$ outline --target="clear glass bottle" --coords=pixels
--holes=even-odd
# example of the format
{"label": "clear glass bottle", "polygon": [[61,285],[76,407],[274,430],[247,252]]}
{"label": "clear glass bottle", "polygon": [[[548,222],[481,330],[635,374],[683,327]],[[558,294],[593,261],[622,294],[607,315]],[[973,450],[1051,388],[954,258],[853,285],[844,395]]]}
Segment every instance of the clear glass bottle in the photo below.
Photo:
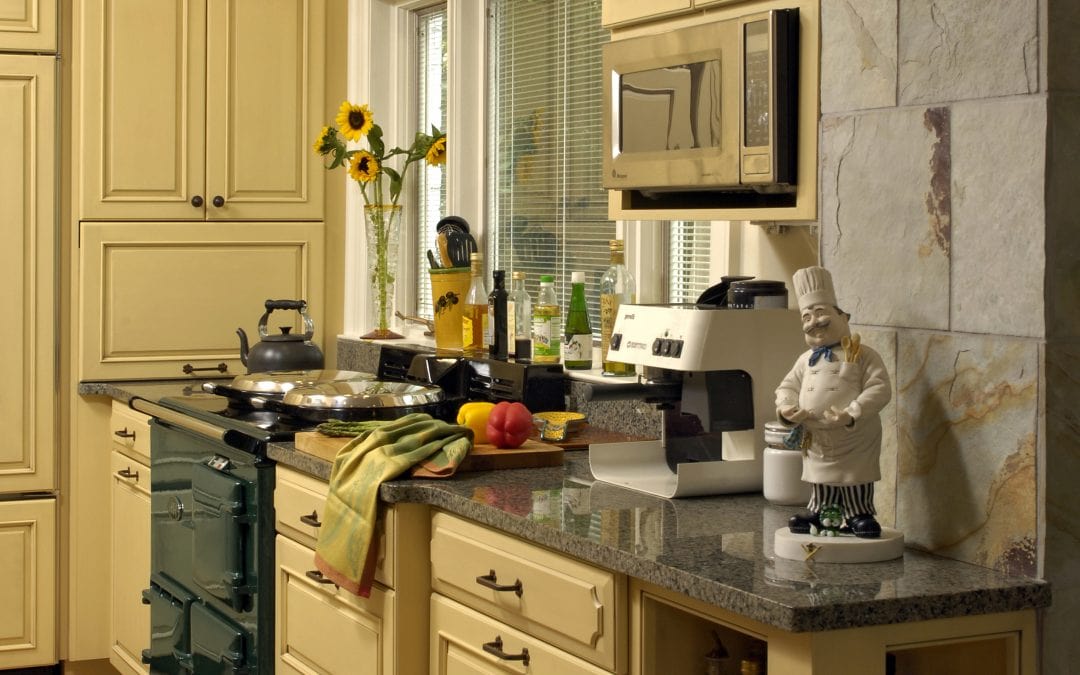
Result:
{"label": "clear glass bottle", "polygon": [[508,356],[509,351],[508,318],[508,293],[505,287],[505,270],[494,270],[493,275],[494,287],[488,297],[488,327],[490,331],[489,354],[492,358],[505,360]]}
{"label": "clear glass bottle", "polygon": [[624,303],[632,303],[636,301],[636,283],[634,277],[626,267],[624,260],[624,246],[622,240],[609,240],[610,266],[605,272],[600,281],[601,354],[604,374],[616,376],[635,374],[635,365],[607,360],[611,337],[619,306]]}
{"label": "clear glass bottle", "polygon": [[520,361],[527,361],[531,359],[531,338],[532,304],[530,296],[525,288],[525,273],[520,271],[515,271],[512,275],[511,286],[507,306],[508,334],[510,342],[511,355]]}
{"label": "clear glass bottle", "polygon": [[592,368],[592,333],[585,296],[585,281],[583,272],[577,271],[572,273],[571,279],[572,287],[569,308],[567,313],[563,341],[563,357],[564,367],[568,369],[588,370]]}
{"label": "clear glass bottle", "polygon": [[533,361],[539,363],[558,363],[560,359],[560,353],[562,329],[561,312],[554,286],[554,278],[550,275],[541,275],[540,280],[540,288],[537,301],[532,310],[532,323]]}
{"label": "clear glass bottle", "polygon": [[485,287],[482,268],[482,257],[480,253],[475,252],[470,255],[471,276],[470,285],[463,304],[462,315],[463,352],[465,356],[476,357],[488,356],[485,338],[487,331],[488,293]]}

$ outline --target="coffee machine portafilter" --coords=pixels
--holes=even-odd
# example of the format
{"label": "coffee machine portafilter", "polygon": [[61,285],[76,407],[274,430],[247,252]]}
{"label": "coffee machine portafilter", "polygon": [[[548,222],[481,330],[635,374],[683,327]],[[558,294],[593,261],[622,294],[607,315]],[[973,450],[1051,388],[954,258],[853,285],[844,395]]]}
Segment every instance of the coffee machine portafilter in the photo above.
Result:
{"label": "coffee machine portafilter", "polygon": [[660,440],[590,445],[591,472],[597,479],[665,497],[680,497],[760,491],[762,484],[763,423],[775,419],[774,391],[794,360],[805,349],[797,311],[785,309],[730,309],[699,305],[626,305],[620,306],[612,336],[609,358],[642,366],[638,383],[617,385],[596,384],[589,388],[592,400],[635,398],[656,405],[662,412],[662,431]]}

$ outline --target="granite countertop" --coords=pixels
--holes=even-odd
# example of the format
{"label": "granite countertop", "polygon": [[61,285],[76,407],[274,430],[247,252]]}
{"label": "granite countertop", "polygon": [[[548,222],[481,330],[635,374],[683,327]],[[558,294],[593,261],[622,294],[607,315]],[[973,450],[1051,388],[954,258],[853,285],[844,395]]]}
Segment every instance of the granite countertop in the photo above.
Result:
{"label": "granite countertop", "polygon": [[[382,485],[379,497],[388,503],[407,502],[428,504],[597,565],[641,579],[778,628],[795,632],[817,631],[1011,611],[1049,606],[1051,589],[1045,581],[1006,575],[989,569],[908,549],[902,559],[874,564],[817,564],[776,558],[772,550],[772,533],[784,525],[793,508],[772,506],[758,494],[669,500],[592,480],[586,451],[568,451],[563,467],[460,473],[450,480],[395,480]],[[153,400],[198,384],[192,381],[80,383],[79,394],[104,395],[125,402],[135,395]],[[267,454],[278,462],[323,479],[329,478],[330,462],[297,450],[291,443],[271,443]]]}

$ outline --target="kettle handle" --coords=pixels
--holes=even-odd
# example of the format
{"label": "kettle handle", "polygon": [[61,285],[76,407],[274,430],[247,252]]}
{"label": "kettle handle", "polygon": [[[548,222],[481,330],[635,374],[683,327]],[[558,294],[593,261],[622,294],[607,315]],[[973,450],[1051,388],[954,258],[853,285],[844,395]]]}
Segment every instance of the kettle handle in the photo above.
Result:
{"label": "kettle handle", "polygon": [[304,332],[303,339],[310,340],[314,334],[314,324],[307,312],[307,305],[305,300],[277,300],[269,299],[264,302],[266,310],[259,320],[258,329],[260,336],[267,337],[267,324],[269,316],[275,309],[288,310],[295,310],[299,312],[304,322]]}

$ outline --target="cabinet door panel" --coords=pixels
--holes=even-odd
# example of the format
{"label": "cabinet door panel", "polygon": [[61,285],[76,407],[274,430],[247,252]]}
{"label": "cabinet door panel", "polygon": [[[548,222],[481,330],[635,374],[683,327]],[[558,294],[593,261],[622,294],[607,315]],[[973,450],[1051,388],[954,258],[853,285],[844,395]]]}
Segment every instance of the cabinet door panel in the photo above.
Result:
{"label": "cabinet door panel", "polygon": [[[226,373],[210,372],[216,376],[246,372],[239,360],[238,326],[258,340],[257,324],[266,299],[306,299],[316,328],[316,341],[322,341],[323,280],[320,262],[324,256],[322,223],[176,224],[178,223],[83,223],[80,255],[81,291],[80,380],[185,377],[184,365],[202,369],[225,363]],[[284,312],[280,322],[298,328],[299,317]],[[207,372],[195,371],[193,377],[205,379]],[[280,325],[275,312],[270,331]]]}
{"label": "cabinet door panel", "polygon": [[111,503],[112,523],[111,541],[112,549],[112,577],[110,663],[122,672],[149,672],[149,666],[141,662],[142,650],[150,647],[150,607],[142,603],[142,591],[149,587],[150,559],[150,468],[114,450],[111,463],[112,477]]}
{"label": "cabinet door panel", "polygon": [[[311,151],[313,141],[332,112],[324,109],[323,79],[325,0],[230,0],[212,4],[208,18],[207,149],[207,218],[212,219],[322,219],[324,174],[321,159]],[[222,206],[217,206],[216,197],[223,197]]]}
{"label": "cabinet door panel", "polygon": [[55,466],[54,398],[56,350],[54,260],[56,223],[55,204],[54,118],[55,108],[55,58],[47,56],[0,55],[0,162],[0,236],[5,244],[0,249],[0,302],[8,316],[0,326],[0,338],[8,355],[8,385],[0,393],[0,425],[6,431],[0,446],[0,493],[55,489]]}
{"label": "cabinet door panel", "polygon": [[204,196],[205,137],[205,2],[183,0],[91,0],[82,4],[80,23],[81,76],[76,79],[79,127],[81,218],[204,219],[204,207],[191,205],[193,196]]}
{"label": "cabinet door panel", "polygon": [[57,44],[57,0],[3,0],[0,4],[0,50],[50,52],[55,52]]}
{"label": "cabinet door panel", "polygon": [[0,655],[0,670],[14,668],[53,664],[57,662],[56,627],[56,502],[52,499],[0,502],[0,578],[4,579],[0,586]]}
{"label": "cabinet door panel", "polygon": [[693,5],[692,0],[603,0],[601,22],[606,27],[655,19],[664,16],[690,10]]}

